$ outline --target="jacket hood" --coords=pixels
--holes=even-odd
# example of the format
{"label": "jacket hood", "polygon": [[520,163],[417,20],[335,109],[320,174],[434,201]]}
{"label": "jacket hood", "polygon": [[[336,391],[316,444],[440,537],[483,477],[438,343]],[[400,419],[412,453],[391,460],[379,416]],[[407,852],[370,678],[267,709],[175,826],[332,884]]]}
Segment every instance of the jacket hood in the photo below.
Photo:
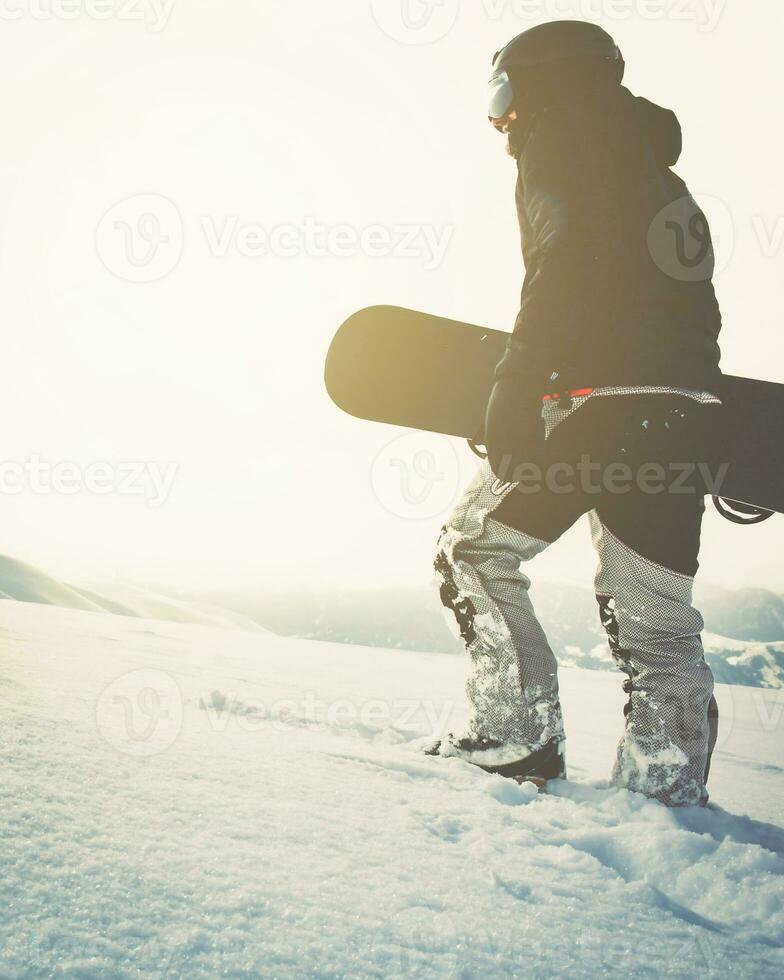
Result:
{"label": "jacket hood", "polygon": [[641,97],[636,97],[636,104],[641,117],[643,128],[647,133],[658,164],[667,168],[671,167],[679,160],[682,150],[682,130],[677,117],[674,112],[659,106]]}

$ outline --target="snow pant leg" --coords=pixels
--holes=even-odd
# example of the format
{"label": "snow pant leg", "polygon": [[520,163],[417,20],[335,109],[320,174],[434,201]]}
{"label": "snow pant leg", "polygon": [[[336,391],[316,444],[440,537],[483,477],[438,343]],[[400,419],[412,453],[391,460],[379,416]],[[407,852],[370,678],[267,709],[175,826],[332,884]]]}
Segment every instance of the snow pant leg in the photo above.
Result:
{"label": "snow pant leg", "polygon": [[[719,713],[713,696],[713,677],[705,661],[701,638],[704,621],[692,605],[693,576],[683,571],[675,571],[644,556],[646,533],[657,536],[656,548],[661,550],[663,538],[673,535],[673,563],[684,569],[696,568],[696,554],[699,547],[699,526],[704,506],[701,498],[661,501],[665,519],[681,512],[669,526],[656,525],[656,504],[647,498],[634,524],[632,507],[625,503],[625,515],[615,522],[612,502],[591,513],[593,539],[600,561],[596,582],[597,597],[614,656],[628,677],[624,688],[630,697],[626,709],[626,730],[620,744],[612,779],[615,784],[675,806],[702,805],[708,800],[705,786]],[[632,547],[618,536],[628,528],[636,548]],[[683,524],[683,534],[677,534],[679,524]]]}
{"label": "snow pant leg", "polygon": [[468,696],[472,710],[468,736],[520,747],[522,757],[555,737],[563,738],[563,724],[558,689],[556,660],[533,610],[529,594],[530,581],[520,570],[521,562],[532,559],[546,549],[549,544],[494,519],[492,515],[515,486],[498,481],[485,462],[440,536],[435,567],[439,580],[442,601],[459,630],[469,656]]}

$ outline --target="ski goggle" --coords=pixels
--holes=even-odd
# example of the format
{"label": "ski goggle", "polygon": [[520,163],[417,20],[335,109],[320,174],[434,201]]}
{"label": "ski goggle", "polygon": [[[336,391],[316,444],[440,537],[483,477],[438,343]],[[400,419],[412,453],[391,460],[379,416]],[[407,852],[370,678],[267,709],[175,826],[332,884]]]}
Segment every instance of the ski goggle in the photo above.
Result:
{"label": "ski goggle", "polygon": [[489,82],[490,96],[488,116],[495,126],[497,120],[502,120],[510,114],[514,100],[514,94],[510,77],[505,70],[492,75]]}

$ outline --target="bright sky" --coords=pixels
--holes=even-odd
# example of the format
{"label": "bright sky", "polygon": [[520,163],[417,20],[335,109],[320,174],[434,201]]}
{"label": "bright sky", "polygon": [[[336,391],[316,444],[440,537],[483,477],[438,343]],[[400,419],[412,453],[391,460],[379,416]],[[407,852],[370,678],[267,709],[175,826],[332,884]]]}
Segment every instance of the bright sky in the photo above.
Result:
{"label": "bright sky", "polygon": [[[679,112],[686,149],[678,168],[714,220],[723,270],[717,281],[725,316],[725,369],[782,382],[784,207],[780,113],[784,90],[780,48],[784,16],[781,0],[541,0],[537,2],[382,0],[257,0],[0,0],[0,124],[4,135],[0,174],[0,305],[5,341],[1,370],[3,552],[69,576],[93,567],[174,582],[259,581],[377,585],[427,581],[434,538],[474,463],[462,446],[416,436],[389,448],[402,432],[349,419],[331,405],[323,389],[321,365],[332,334],[347,314],[370,303],[393,303],[511,329],[522,277],[514,207],[514,167],[485,119],[485,84],[493,52],[520,30],[553,16],[595,19],[616,36],[627,59],[629,88]],[[706,581],[783,588],[784,520],[745,531],[708,518],[703,566]],[[594,563],[585,530],[579,528],[539,564],[546,577],[588,578]],[[429,489],[410,465],[408,503],[401,494],[400,473],[423,451],[443,477]],[[135,495],[141,466],[165,482]],[[417,234],[406,254],[397,254],[406,228]]]}

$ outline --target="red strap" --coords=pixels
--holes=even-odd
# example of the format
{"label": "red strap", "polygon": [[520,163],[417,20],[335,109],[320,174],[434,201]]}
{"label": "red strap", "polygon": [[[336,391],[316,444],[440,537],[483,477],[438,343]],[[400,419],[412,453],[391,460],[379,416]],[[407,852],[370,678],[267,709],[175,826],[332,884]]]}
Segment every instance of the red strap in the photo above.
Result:
{"label": "red strap", "polygon": [[[572,398],[590,396],[594,390],[593,388],[584,388],[570,391],[568,396]],[[558,401],[562,397],[557,393],[551,393],[553,394],[548,394],[543,397],[543,401]]]}

